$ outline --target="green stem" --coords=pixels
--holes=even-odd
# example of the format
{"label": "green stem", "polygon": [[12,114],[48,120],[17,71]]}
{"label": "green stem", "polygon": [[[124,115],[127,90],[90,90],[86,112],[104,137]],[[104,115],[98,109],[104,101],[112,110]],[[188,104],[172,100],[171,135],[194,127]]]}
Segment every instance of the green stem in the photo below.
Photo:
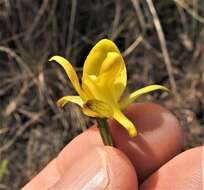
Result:
{"label": "green stem", "polygon": [[102,118],[98,118],[96,119],[98,124],[97,126],[99,129],[104,145],[113,146],[114,146],[111,134],[109,130],[107,120]]}

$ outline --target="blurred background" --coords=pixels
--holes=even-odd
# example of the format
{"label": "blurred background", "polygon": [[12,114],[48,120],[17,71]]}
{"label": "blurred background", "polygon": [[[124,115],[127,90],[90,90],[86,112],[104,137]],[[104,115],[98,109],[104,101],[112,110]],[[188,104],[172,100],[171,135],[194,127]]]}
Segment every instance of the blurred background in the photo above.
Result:
{"label": "blurred background", "polygon": [[61,55],[70,60],[76,69],[79,76],[81,76],[83,63],[89,51],[97,41],[103,38],[109,38],[115,41],[122,53],[127,64],[128,78],[128,87],[127,92],[154,83],[164,85],[170,88],[172,93],[155,92],[144,96],[137,101],[142,102],[156,102],[166,107],[176,115],[185,132],[185,141],[183,150],[202,144],[202,128],[204,124],[204,31],[203,27],[204,19],[204,0],[198,0],[89,0],[6,0],[0,0],[0,190],[18,189],[30,179],[55,156],[71,139],[91,125],[92,121],[83,115],[76,105],[69,104],[64,110],[57,108],[56,100],[64,95],[75,93],[63,70],[56,64],[48,63],[48,59],[55,54]]}

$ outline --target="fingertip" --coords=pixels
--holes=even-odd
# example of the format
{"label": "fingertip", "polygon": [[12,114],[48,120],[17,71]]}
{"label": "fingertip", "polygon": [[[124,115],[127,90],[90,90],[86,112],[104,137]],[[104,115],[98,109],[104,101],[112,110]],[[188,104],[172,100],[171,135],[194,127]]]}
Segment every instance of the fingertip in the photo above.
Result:
{"label": "fingertip", "polygon": [[133,190],[138,189],[138,182],[136,172],[133,165],[124,153],[117,149],[106,145],[105,150],[109,156],[108,161],[109,174],[111,181],[108,187],[108,189],[112,190],[113,189],[125,189],[129,190],[131,189]]}
{"label": "fingertip", "polygon": [[43,170],[28,183],[23,187],[22,188],[21,190],[42,190],[47,189],[51,186],[55,184],[60,178],[61,176],[58,170],[56,162],[56,159],[53,159]]}
{"label": "fingertip", "polygon": [[57,157],[57,161],[59,170],[61,174],[62,174],[70,168],[76,160],[82,157],[87,154],[90,150],[95,148],[96,147],[100,146],[104,146],[100,135],[98,130],[95,125],[73,139],[69,144],[64,147]]}
{"label": "fingertip", "polygon": [[203,188],[202,185],[202,171],[204,170],[203,165],[204,159],[203,157],[204,147],[198,147],[186,151],[182,153],[175,157],[163,166],[145,181],[140,187],[141,190],[158,189],[158,190],[163,189],[183,189],[200,190]]}
{"label": "fingertip", "polygon": [[144,179],[166,162],[180,152],[182,145],[183,139],[183,135],[182,130],[175,116],[166,109],[156,104],[152,103],[140,103],[130,105],[124,112],[129,119],[133,122],[136,127],[138,131],[138,135],[134,138],[130,138],[125,130],[115,121],[110,121],[111,130],[117,147],[121,150],[129,157],[136,169],[140,182]]}
{"label": "fingertip", "polygon": [[134,168],[131,163],[125,155],[120,151],[112,147],[102,146],[104,147],[96,147],[90,150],[83,156],[75,160],[75,161],[69,169],[65,171],[62,177],[51,189],[93,189],[121,189],[126,190],[133,189],[137,189],[137,179],[136,174]]}

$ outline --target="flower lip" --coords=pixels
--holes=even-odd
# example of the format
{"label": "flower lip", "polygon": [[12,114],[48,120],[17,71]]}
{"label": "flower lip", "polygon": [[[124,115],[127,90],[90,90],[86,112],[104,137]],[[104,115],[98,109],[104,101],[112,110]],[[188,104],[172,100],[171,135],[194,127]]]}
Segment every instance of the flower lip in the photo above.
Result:
{"label": "flower lip", "polygon": [[112,116],[113,115],[113,111],[111,107],[112,106],[110,106],[106,103],[102,101],[94,99],[92,100],[88,100],[83,106],[83,112],[85,113],[89,113],[86,111],[90,111],[90,109],[93,113],[94,114],[99,117],[104,118],[108,118]]}

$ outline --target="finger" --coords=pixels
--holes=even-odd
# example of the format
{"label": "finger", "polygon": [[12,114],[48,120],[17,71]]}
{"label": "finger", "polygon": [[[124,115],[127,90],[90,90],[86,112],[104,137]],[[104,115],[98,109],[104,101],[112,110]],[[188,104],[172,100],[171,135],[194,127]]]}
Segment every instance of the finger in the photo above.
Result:
{"label": "finger", "polygon": [[[102,147],[96,147],[87,151],[82,157],[78,157],[67,170],[60,171],[58,165],[57,159],[55,159],[43,170],[29,183],[21,190],[44,190],[49,189],[49,190],[80,189],[118,189],[120,188],[126,190],[133,189],[137,190],[137,177],[133,166],[129,160],[122,152],[117,149],[110,147],[100,146]],[[69,157],[66,158],[69,159]]]}
{"label": "finger", "polygon": [[138,175],[139,181],[141,181],[151,174],[165,163],[176,155],[180,152],[182,146],[183,140],[182,130],[175,116],[166,109],[158,105],[151,103],[144,103],[142,104],[134,104],[129,107],[125,112],[125,113],[134,124],[138,131],[138,135],[134,138],[130,138],[124,129],[118,125],[115,121],[111,121],[110,124],[114,138],[115,143],[119,149],[123,151],[128,157],[134,165]]}
{"label": "finger", "polygon": [[58,165],[57,164],[56,159],[54,159],[36,176],[28,183],[23,187],[22,188],[21,190],[45,190],[52,186],[53,185],[60,179],[61,175],[58,169]]}
{"label": "finger", "polygon": [[204,147],[198,147],[193,149],[186,151],[172,159],[158,170],[141,185],[140,188],[142,190],[150,190],[177,189],[183,189],[200,190],[203,188],[202,183],[202,171],[204,170],[203,166],[204,160],[203,155]]}
{"label": "finger", "polygon": [[[73,160],[72,152],[67,152],[68,149],[64,149],[59,155],[59,156],[47,165],[35,178],[22,188],[22,190],[32,190],[59,189],[73,189],[74,186],[76,190],[77,189],[83,189],[83,184],[86,187],[91,187],[87,189],[93,189],[90,185],[98,187],[95,189],[103,189],[104,185],[108,189],[117,189],[121,186],[124,190],[127,189],[137,189],[137,179],[135,171],[133,166],[129,160],[122,152],[117,149],[110,147],[104,147],[101,142],[101,146],[96,146],[86,150],[81,154]],[[85,142],[82,146],[82,143],[75,147],[77,149],[73,153],[80,151],[81,147],[84,147]],[[94,128],[89,131],[96,131]],[[64,167],[69,164],[68,168]],[[93,132],[89,137],[94,134]],[[88,137],[86,137],[86,143]],[[65,156],[66,158],[62,157]]]}
{"label": "finger", "polygon": [[105,147],[101,147],[90,149],[87,154],[80,158],[75,161],[69,169],[69,170],[65,171],[59,181],[53,186],[48,190],[59,190],[70,189],[74,190],[83,189],[104,189],[111,190],[113,189],[134,190],[138,189],[137,180],[136,174],[134,168],[129,160],[122,152],[117,149],[111,147],[107,147],[103,146]]}
{"label": "finger", "polygon": [[72,167],[73,163],[87,155],[88,152],[93,149],[100,145],[100,146],[104,146],[101,139],[100,135],[98,132],[97,128],[90,128],[85,132],[79,135],[75,138],[67,145],[65,147],[54,160],[49,163],[43,170],[28,183],[21,189],[24,190],[44,190],[49,188],[53,186],[64,174],[64,173]]}

